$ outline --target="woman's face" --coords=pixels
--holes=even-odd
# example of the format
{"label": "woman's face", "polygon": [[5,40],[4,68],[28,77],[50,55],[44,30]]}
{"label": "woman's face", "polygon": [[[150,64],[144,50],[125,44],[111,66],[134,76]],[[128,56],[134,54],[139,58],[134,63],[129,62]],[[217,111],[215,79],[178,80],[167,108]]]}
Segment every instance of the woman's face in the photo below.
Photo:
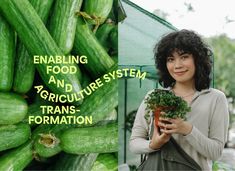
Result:
{"label": "woman's face", "polygon": [[194,81],[195,67],[193,55],[188,53],[180,53],[180,51],[174,51],[172,55],[168,57],[167,56],[167,61],[166,63],[168,71],[170,74],[176,81],[177,82],[181,83],[192,82]]}

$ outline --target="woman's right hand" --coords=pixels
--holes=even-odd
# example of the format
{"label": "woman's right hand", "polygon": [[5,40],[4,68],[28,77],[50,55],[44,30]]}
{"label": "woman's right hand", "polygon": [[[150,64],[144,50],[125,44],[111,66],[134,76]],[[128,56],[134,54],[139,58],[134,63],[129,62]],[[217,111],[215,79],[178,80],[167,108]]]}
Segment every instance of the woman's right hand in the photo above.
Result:
{"label": "woman's right hand", "polygon": [[161,148],[162,144],[163,145],[170,140],[171,134],[162,133],[161,135],[157,127],[156,126],[155,124],[154,126],[154,130],[151,142],[149,145],[150,148],[155,150]]}

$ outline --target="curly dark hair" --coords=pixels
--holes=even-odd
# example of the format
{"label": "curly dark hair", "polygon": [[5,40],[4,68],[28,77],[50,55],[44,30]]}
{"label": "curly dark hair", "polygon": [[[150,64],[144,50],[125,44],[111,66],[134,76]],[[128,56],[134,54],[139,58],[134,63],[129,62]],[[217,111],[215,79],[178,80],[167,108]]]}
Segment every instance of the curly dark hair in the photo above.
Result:
{"label": "curly dark hair", "polygon": [[210,83],[211,79],[210,76],[212,65],[211,59],[212,55],[212,52],[206,44],[202,41],[201,37],[194,32],[183,29],[185,30],[176,31],[168,34],[161,39],[156,45],[154,49],[154,54],[156,69],[157,67],[160,76],[159,81],[160,85],[164,87],[171,87],[175,84],[175,80],[172,78],[167,69],[166,63],[167,61],[167,57],[172,56],[172,53],[176,51],[182,53],[188,53],[193,55],[196,70],[194,75],[195,81],[195,86],[196,90],[201,91],[202,89],[206,89],[210,87]]}

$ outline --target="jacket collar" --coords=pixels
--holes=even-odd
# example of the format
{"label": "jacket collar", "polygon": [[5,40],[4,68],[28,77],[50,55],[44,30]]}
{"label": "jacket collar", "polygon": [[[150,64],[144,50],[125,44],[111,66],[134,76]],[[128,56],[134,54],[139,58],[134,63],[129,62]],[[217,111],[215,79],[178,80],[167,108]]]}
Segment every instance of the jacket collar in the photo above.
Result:
{"label": "jacket collar", "polygon": [[[203,94],[209,93],[211,90],[211,88],[207,89],[204,89],[200,91],[196,90],[195,95],[193,96],[197,96],[197,97]],[[172,87],[169,87],[165,88],[162,89],[167,90],[172,91]]]}
{"label": "jacket collar", "polygon": [[[196,90],[196,91],[192,99],[191,103],[192,105],[192,102],[196,99],[201,95],[206,94],[212,91],[210,90],[213,88],[207,88],[209,89],[204,89],[200,91]],[[172,87],[169,87],[165,88],[162,89],[167,90],[172,91]]]}
{"label": "jacket collar", "polygon": [[200,91],[196,91],[190,103],[190,106],[192,104],[194,100],[195,100],[200,96],[204,94],[206,94],[210,92],[211,92],[211,88],[207,89],[204,89]]}

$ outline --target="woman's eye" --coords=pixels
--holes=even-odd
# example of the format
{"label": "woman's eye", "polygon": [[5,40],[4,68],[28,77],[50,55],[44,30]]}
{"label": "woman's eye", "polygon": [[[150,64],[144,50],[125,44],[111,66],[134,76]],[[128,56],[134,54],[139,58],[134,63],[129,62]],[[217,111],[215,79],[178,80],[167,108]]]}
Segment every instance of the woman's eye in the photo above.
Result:
{"label": "woman's eye", "polygon": [[171,62],[175,59],[172,58],[167,58],[167,62]]}
{"label": "woman's eye", "polygon": [[187,55],[183,55],[185,56],[181,56],[181,59],[186,59],[190,56]]}

